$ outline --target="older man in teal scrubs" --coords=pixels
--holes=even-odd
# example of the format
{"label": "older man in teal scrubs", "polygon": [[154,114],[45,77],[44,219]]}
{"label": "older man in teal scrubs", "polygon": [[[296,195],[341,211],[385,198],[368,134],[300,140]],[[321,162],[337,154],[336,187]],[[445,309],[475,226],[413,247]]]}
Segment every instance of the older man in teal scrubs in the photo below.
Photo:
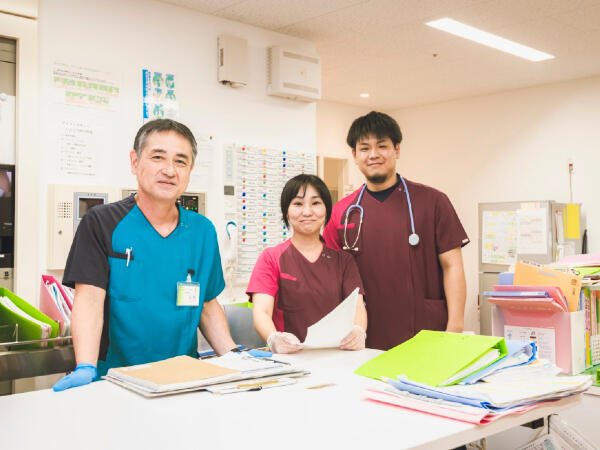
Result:
{"label": "older man in teal scrubs", "polygon": [[224,283],[216,233],[213,224],[201,214],[188,211],[177,205],[176,200],[187,188],[196,153],[196,142],[190,130],[183,124],[165,118],[145,123],[138,132],[130,155],[132,172],[138,179],[137,193],[121,201],[93,208],[84,217],[76,233],[66,265],[63,282],[76,288],[72,320],[73,337],[77,366],[74,372],[56,383],[54,390],[58,391],[88,383],[105,374],[110,368],[144,363],[181,355],[197,356],[197,326],[219,355],[236,347],[229,332],[225,315],[215,298],[224,289]]}

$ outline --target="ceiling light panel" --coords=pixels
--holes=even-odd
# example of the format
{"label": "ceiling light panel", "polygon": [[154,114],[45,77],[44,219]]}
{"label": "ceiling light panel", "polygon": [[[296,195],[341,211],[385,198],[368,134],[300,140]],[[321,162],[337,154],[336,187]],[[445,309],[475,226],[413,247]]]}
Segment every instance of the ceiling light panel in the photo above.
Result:
{"label": "ceiling light panel", "polygon": [[555,58],[554,56],[504,38],[468,25],[462,23],[449,18],[444,18],[428,22],[427,21],[426,25],[452,34],[514,55],[535,62],[546,60]]}

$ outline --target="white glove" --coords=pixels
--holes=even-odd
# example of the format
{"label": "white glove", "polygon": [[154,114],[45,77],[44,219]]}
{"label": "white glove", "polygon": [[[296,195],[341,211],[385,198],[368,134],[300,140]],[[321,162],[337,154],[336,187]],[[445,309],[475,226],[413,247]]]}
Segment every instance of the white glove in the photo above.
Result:
{"label": "white glove", "polygon": [[355,324],[350,332],[340,343],[340,349],[345,350],[361,350],[365,348],[366,336],[366,331],[359,325]]}
{"label": "white glove", "polygon": [[269,336],[267,339],[267,344],[270,349],[275,353],[294,353],[302,349],[302,347],[298,338],[294,335],[290,333],[274,331]]}

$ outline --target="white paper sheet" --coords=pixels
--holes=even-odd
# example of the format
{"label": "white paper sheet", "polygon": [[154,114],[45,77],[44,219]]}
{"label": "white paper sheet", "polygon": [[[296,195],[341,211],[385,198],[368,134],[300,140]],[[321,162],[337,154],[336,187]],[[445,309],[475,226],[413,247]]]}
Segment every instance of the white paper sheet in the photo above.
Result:
{"label": "white paper sheet", "polygon": [[517,227],[518,231],[517,238],[517,253],[521,255],[527,255],[544,254],[548,253],[547,240],[547,211],[544,207],[537,209],[521,209],[517,210]]}
{"label": "white paper sheet", "polygon": [[339,347],[341,340],[349,334],[352,329],[354,324],[359,288],[357,287],[348,297],[333,310],[316,323],[308,327],[306,339],[303,344],[303,348],[335,348]]}

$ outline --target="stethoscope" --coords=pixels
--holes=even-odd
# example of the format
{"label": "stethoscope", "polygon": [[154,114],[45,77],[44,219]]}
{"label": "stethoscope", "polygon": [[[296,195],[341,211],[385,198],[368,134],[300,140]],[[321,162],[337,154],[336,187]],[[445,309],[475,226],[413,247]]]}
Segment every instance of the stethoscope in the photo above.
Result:
{"label": "stethoscope", "polygon": [[[343,236],[344,242],[343,250],[358,251],[357,243],[359,238],[363,222],[364,210],[360,204],[366,188],[366,183],[362,187],[356,202],[349,207],[346,211]],[[414,220],[412,206],[408,189],[404,179],[400,175],[400,181],[402,182],[407,200],[411,225],[411,233],[408,239],[409,244],[412,246],[417,246],[420,240],[419,236],[415,231]],[[353,209],[357,209],[360,213],[358,231],[355,239],[351,246],[347,241],[347,228],[349,216]]]}

